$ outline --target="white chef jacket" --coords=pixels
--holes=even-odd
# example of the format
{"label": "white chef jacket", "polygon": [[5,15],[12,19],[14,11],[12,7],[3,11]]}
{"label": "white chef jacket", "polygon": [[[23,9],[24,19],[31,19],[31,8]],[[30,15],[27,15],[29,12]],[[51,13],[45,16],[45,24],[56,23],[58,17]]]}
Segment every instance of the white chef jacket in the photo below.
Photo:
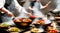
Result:
{"label": "white chef jacket", "polygon": [[20,6],[18,2],[16,1],[18,0],[13,0],[11,5],[8,7],[10,11],[11,11],[15,14],[18,14],[15,16],[19,17],[23,17],[22,18],[26,17],[26,13],[28,13],[24,7]]}
{"label": "white chef jacket", "polygon": [[0,0],[0,8],[4,7],[5,1],[6,0]]}
{"label": "white chef jacket", "polygon": [[33,10],[34,13],[32,13],[36,16],[43,17],[46,16],[41,12],[40,8],[42,8],[42,4],[39,2],[35,2],[33,8],[34,12]]}

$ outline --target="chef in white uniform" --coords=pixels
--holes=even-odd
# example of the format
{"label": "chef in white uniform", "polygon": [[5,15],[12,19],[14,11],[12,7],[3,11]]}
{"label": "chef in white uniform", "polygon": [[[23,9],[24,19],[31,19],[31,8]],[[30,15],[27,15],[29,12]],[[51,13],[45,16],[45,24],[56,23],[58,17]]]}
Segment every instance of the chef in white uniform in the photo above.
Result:
{"label": "chef in white uniform", "polygon": [[[20,6],[18,2],[16,1],[18,0],[12,0],[11,4],[8,6],[8,10],[10,10],[16,17],[23,18],[29,18],[27,17],[31,14],[29,13],[28,13],[24,7]],[[3,16],[3,22],[6,22],[10,24],[14,24],[12,20],[13,18],[14,17]],[[5,20],[5,18],[6,18],[6,19]]]}
{"label": "chef in white uniform", "polygon": [[[44,15],[41,11],[41,9],[43,9],[47,7],[51,2],[50,0],[45,6],[41,6],[43,5],[39,2],[42,0],[35,0],[34,2],[34,6],[32,3],[33,7],[30,6],[29,9],[32,10],[33,10],[33,15],[39,17],[39,18],[37,18],[34,20],[32,24],[36,22],[35,21],[39,19],[40,17],[41,18],[45,21],[45,24],[47,24],[51,23],[51,21],[47,19],[46,15]],[[39,32],[43,32],[44,30],[41,25],[38,29],[39,29]]]}
{"label": "chef in white uniform", "polygon": [[[34,5],[33,7],[29,6],[29,9],[32,10],[33,10],[33,15],[44,19],[45,20],[45,24],[47,24],[51,23],[51,21],[47,19],[46,15],[44,15],[41,11],[41,9],[43,9],[47,7],[51,2],[50,0],[45,6],[41,6],[43,5],[39,2],[42,0],[35,0]],[[37,17],[34,21],[38,20],[38,19]]]}
{"label": "chef in white uniform", "polygon": [[[0,0],[0,12],[2,13],[6,13],[9,17],[13,16],[12,12],[11,12],[7,9],[4,7],[5,3],[5,0]],[[0,22],[1,22],[1,21],[0,20]]]}

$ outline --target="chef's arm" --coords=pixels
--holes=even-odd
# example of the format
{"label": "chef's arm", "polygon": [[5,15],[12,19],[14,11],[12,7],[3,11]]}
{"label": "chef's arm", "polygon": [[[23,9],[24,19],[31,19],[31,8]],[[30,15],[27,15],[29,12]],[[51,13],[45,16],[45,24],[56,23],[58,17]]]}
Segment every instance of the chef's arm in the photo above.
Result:
{"label": "chef's arm", "polygon": [[4,12],[5,13],[9,16],[13,16],[12,12],[11,12],[4,7],[2,7],[1,9],[0,7],[0,12]]}
{"label": "chef's arm", "polygon": [[51,2],[50,0],[46,5],[41,7],[41,9],[46,9],[44,8],[48,7]]}
{"label": "chef's arm", "polygon": [[0,12],[3,12],[8,13],[9,12],[6,8],[2,7],[0,10]]}
{"label": "chef's arm", "polygon": [[33,9],[30,5],[28,8],[29,10],[33,10]]}
{"label": "chef's arm", "polygon": [[33,15],[31,13],[27,12],[25,8],[24,7],[22,11],[24,11],[24,13],[30,16]]}
{"label": "chef's arm", "polygon": [[28,15],[29,16],[33,15],[32,14],[26,11],[24,13]]}
{"label": "chef's arm", "polygon": [[32,14],[28,12],[25,12],[25,14],[27,14],[29,16],[33,15]]}

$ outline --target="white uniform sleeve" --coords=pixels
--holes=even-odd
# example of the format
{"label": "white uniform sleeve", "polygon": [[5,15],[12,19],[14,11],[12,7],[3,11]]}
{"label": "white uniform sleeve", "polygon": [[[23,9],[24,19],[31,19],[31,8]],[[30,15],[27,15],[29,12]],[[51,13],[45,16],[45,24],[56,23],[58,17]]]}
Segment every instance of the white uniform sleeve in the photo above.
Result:
{"label": "white uniform sleeve", "polygon": [[19,4],[17,0],[13,0],[15,4],[15,8],[19,10],[21,10],[22,6],[20,5]]}
{"label": "white uniform sleeve", "polygon": [[0,8],[4,7],[5,1],[6,0],[0,0]]}
{"label": "white uniform sleeve", "polygon": [[25,8],[20,5],[19,4],[17,1],[18,0],[14,0],[15,2],[15,8],[19,10],[20,12],[21,10],[25,13],[28,13]]}
{"label": "white uniform sleeve", "polygon": [[24,7],[23,6],[22,10],[24,13],[28,13]]}

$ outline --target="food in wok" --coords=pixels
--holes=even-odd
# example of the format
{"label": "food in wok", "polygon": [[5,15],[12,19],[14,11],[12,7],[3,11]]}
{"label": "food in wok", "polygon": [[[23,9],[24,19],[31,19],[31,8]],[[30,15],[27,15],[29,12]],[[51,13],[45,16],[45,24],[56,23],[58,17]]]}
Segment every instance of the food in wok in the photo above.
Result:
{"label": "food in wok", "polygon": [[32,28],[31,31],[33,33],[37,33],[39,30],[36,28]]}
{"label": "food in wok", "polygon": [[22,22],[27,22],[28,23],[32,21],[31,19],[26,18],[22,20],[24,21]]}
{"label": "food in wok", "polygon": [[44,24],[46,22],[43,20],[37,20],[35,24]]}
{"label": "food in wok", "polygon": [[30,18],[37,18],[37,16],[32,16],[34,15],[30,16]]}
{"label": "food in wok", "polygon": [[12,27],[7,30],[10,32],[20,32],[21,30],[19,28],[15,27]]}
{"label": "food in wok", "polygon": [[28,18],[16,18],[12,21],[17,22],[31,22],[32,20]]}
{"label": "food in wok", "polygon": [[1,25],[0,23],[0,27],[6,29],[4,28],[9,28],[10,26],[10,25],[6,23],[2,23]]}
{"label": "food in wok", "polygon": [[22,18],[16,18],[12,21],[17,22],[22,22]]}
{"label": "food in wok", "polygon": [[54,22],[52,22],[50,26],[49,25],[47,31],[52,33],[56,33],[57,32],[56,23]]}
{"label": "food in wok", "polygon": [[30,25],[32,22],[32,20],[28,18],[18,18],[13,20],[16,25],[21,26],[25,26],[23,27]]}
{"label": "food in wok", "polygon": [[47,32],[50,33],[57,33],[58,32],[57,29],[52,27],[48,26]]}

